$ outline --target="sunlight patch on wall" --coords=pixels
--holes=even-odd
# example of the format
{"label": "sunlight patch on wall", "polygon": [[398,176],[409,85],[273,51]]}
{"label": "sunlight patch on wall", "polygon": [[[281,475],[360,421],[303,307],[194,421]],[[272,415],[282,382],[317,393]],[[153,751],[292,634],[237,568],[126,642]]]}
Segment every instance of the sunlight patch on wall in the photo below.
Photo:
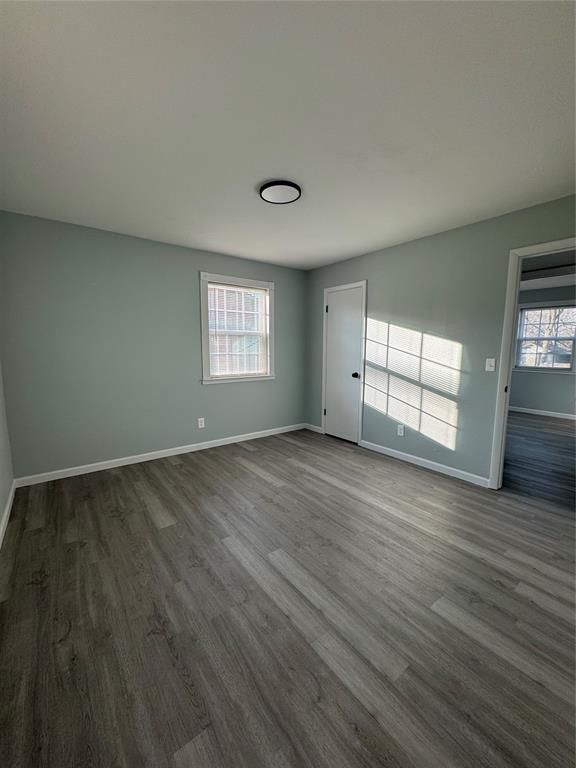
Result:
{"label": "sunlight patch on wall", "polygon": [[450,449],[455,451],[458,427],[458,406],[456,400],[445,395],[457,396],[460,390],[461,376],[462,345],[458,342],[369,318],[367,324],[366,361],[364,396],[365,404]]}

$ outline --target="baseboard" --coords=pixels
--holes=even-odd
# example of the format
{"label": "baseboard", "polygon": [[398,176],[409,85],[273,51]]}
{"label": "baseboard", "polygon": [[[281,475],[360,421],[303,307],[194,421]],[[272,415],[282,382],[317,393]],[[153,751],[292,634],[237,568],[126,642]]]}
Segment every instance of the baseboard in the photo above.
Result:
{"label": "baseboard", "polygon": [[14,482],[17,488],[48,482],[54,480],[91,473],[127,465],[145,462],[153,460],[192,452],[234,443],[266,437],[288,432],[309,428],[307,424],[303,423],[229,437],[141,454],[56,470],[48,472],[16,478]]}
{"label": "baseboard", "polygon": [[[304,429],[323,434],[322,429],[316,425],[301,423],[291,425],[182,446],[82,465],[16,478],[13,482],[9,498],[0,523],[0,544],[7,523],[15,488],[24,487],[51,481],[105,470],[206,449],[275,435]],[[360,446],[401,460],[485,487],[489,487],[489,479],[432,461],[366,441],[360,441]]]}
{"label": "baseboard", "polygon": [[550,417],[557,418],[572,420],[576,420],[576,414],[554,412],[548,411],[535,409],[531,409],[518,407],[514,407],[510,406],[509,409],[510,411]]}
{"label": "baseboard", "polygon": [[1,515],[0,520],[0,548],[1,548],[3,540],[8,524],[15,491],[16,485],[16,481],[13,479],[10,489],[7,500]]}
{"label": "baseboard", "polygon": [[321,427],[311,424],[305,424],[304,427],[306,429],[320,434],[324,434],[324,433]]}
{"label": "baseboard", "polygon": [[477,475],[442,464],[393,449],[388,448],[380,445],[365,441],[360,441],[358,446],[398,459],[411,463],[436,472],[453,477],[487,488],[489,487],[489,478]]}

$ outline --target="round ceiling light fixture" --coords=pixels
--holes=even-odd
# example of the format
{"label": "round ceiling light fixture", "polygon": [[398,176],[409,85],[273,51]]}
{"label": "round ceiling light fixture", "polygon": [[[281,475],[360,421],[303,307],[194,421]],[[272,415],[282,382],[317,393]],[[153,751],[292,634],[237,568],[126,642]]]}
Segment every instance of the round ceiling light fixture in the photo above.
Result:
{"label": "round ceiling light fixture", "polygon": [[293,182],[285,180],[275,180],[264,183],[260,186],[259,193],[261,198],[266,202],[273,204],[280,205],[292,203],[298,200],[301,195],[301,187],[297,184]]}

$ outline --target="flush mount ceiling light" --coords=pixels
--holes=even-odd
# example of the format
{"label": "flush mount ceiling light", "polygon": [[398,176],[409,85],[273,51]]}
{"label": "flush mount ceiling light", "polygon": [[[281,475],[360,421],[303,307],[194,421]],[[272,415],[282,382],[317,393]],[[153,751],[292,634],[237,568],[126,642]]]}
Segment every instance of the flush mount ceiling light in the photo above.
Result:
{"label": "flush mount ceiling light", "polygon": [[280,205],[292,203],[299,199],[301,195],[301,187],[297,184],[293,182],[285,180],[273,180],[261,185],[259,191],[260,197],[265,201],[272,204]]}

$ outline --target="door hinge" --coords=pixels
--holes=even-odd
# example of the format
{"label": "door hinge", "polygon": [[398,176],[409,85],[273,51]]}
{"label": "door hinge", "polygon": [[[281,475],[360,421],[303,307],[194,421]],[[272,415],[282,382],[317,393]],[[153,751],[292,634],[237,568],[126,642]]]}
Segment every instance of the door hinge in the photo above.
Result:
{"label": "door hinge", "polygon": [[327,314],[328,312],[328,305],[326,305],[325,310]]}
{"label": "door hinge", "polygon": [[326,409],[323,409],[323,414],[325,417],[326,413]]}

